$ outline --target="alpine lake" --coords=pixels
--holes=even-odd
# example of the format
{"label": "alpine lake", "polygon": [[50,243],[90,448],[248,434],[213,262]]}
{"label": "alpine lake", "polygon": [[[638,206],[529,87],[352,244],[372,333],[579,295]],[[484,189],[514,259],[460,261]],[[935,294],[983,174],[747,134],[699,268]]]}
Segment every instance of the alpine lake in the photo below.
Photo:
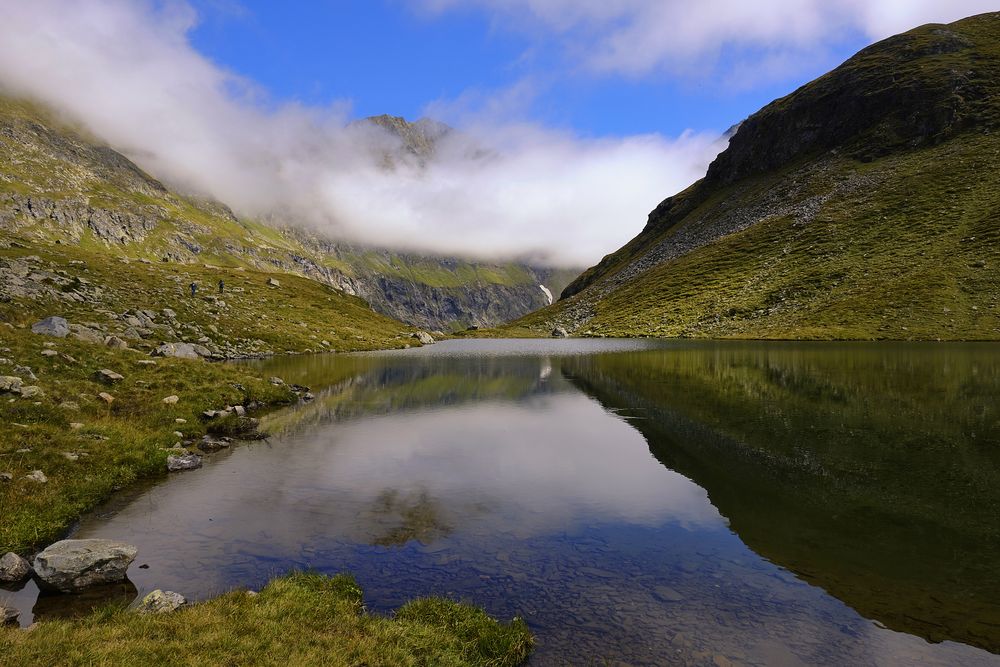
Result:
{"label": "alpine lake", "polygon": [[[236,587],[259,589],[269,578],[295,569],[352,573],[365,591],[368,610],[387,614],[411,598],[438,595],[479,605],[498,618],[525,617],[538,641],[529,665],[1000,665],[1000,344],[722,342],[571,339],[563,340],[455,340],[398,352],[283,357],[254,362],[265,374],[310,387],[316,399],[263,416],[266,441],[243,443],[206,458],[203,469],[176,475],[124,494],[82,519],[72,536],[114,538],[139,548],[128,584],[103,593],[129,600],[161,587],[197,601]],[[77,613],[95,600],[76,596],[42,596],[32,585],[2,595],[23,610],[21,621]]]}

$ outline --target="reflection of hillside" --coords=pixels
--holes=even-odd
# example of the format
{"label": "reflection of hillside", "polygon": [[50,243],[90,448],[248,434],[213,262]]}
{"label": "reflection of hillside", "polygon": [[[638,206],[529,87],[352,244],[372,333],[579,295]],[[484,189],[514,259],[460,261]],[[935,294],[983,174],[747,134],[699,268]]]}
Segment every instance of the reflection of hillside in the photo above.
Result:
{"label": "reflection of hillside", "polygon": [[263,421],[263,428],[272,435],[280,435],[329,423],[428,408],[440,408],[487,400],[517,401],[532,395],[556,391],[561,382],[564,389],[568,388],[560,377],[550,378],[551,366],[546,358],[464,358],[394,357],[316,355],[312,357],[283,358],[280,363],[264,365],[263,372],[278,375],[287,381],[310,386],[316,397],[314,401],[268,415]]}
{"label": "reflection of hillside", "polygon": [[657,459],[701,484],[741,538],[759,554],[802,575],[868,616],[890,627],[936,641],[951,639],[1000,652],[1000,418],[996,398],[1000,393],[1000,355],[988,347],[882,347],[745,346],[736,344],[656,353],[594,356],[564,360],[562,370],[575,384],[610,408],[637,416],[631,423],[644,435]]}

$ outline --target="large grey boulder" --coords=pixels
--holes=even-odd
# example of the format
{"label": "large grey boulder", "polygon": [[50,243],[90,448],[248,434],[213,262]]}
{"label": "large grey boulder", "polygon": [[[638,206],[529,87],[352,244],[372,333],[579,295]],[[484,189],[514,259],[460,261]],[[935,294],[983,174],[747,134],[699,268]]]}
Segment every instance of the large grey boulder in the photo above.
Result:
{"label": "large grey boulder", "polygon": [[70,332],[69,324],[67,320],[61,317],[56,316],[52,316],[35,323],[31,328],[32,332],[36,334],[52,336],[60,338],[66,337]]}
{"label": "large grey boulder", "polygon": [[558,326],[552,330],[551,336],[557,338],[565,338],[569,336],[567,331],[564,327]]}
{"label": "large grey boulder", "polygon": [[34,571],[44,587],[67,593],[81,590],[95,585],[119,582],[125,580],[128,567],[136,557],[138,551],[134,546],[113,540],[94,539],[70,540],[58,541],[37,555],[34,562]]}
{"label": "large grey boulder", "polygon": [[157,589],[146,596],[135,610],[141,614],[156,614],[167,613],[175,611],[186,604],[187,600],[180,594],[170,591],[164,591]]}
{"label": "large grey boulder", "polygon": [[25,559],[14,553],[8,553],[0,558],[0,583],[18,583],[24,580],[30,576],[32,570],[30,564]]}
{"label": "large grey boulder", "polygon": [[203,346],[190,343],[163,343],[153,351],[154,356],[183,358],[186,359],[195,359],[211,356],[211,352]]}

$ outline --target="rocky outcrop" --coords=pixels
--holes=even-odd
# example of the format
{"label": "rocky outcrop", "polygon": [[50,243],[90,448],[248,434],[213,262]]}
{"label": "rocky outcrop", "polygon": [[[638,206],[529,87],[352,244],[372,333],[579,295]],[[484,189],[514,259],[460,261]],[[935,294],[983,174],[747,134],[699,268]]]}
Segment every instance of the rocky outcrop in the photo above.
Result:
{"label": "rocky outcrop", "polygon": [[137,549],[133,546],[117,541],[98,539],[86,539],[82,540],[64,540],[51,545],[36,556],[34,563],[34,569],[42,587],[66,593],[78,591],[96,585],[122,582],[126,577],[127,568],[137,556]]}

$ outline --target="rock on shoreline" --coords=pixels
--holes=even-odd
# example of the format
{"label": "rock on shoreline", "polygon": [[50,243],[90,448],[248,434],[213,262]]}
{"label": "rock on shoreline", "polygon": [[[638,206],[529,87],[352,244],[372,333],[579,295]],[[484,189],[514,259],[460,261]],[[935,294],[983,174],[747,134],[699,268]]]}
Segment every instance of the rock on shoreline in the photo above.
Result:
{"label": "rock on shoreline", "polygon": [[126,578],[126,571],[137,555],[137,550],[134,546],[114,540],[92,539],[63,540],[48,547],[37,555],[34,562],[35,572],[44,587],[66,593],[75,592],[94,585],[120,582]]}

